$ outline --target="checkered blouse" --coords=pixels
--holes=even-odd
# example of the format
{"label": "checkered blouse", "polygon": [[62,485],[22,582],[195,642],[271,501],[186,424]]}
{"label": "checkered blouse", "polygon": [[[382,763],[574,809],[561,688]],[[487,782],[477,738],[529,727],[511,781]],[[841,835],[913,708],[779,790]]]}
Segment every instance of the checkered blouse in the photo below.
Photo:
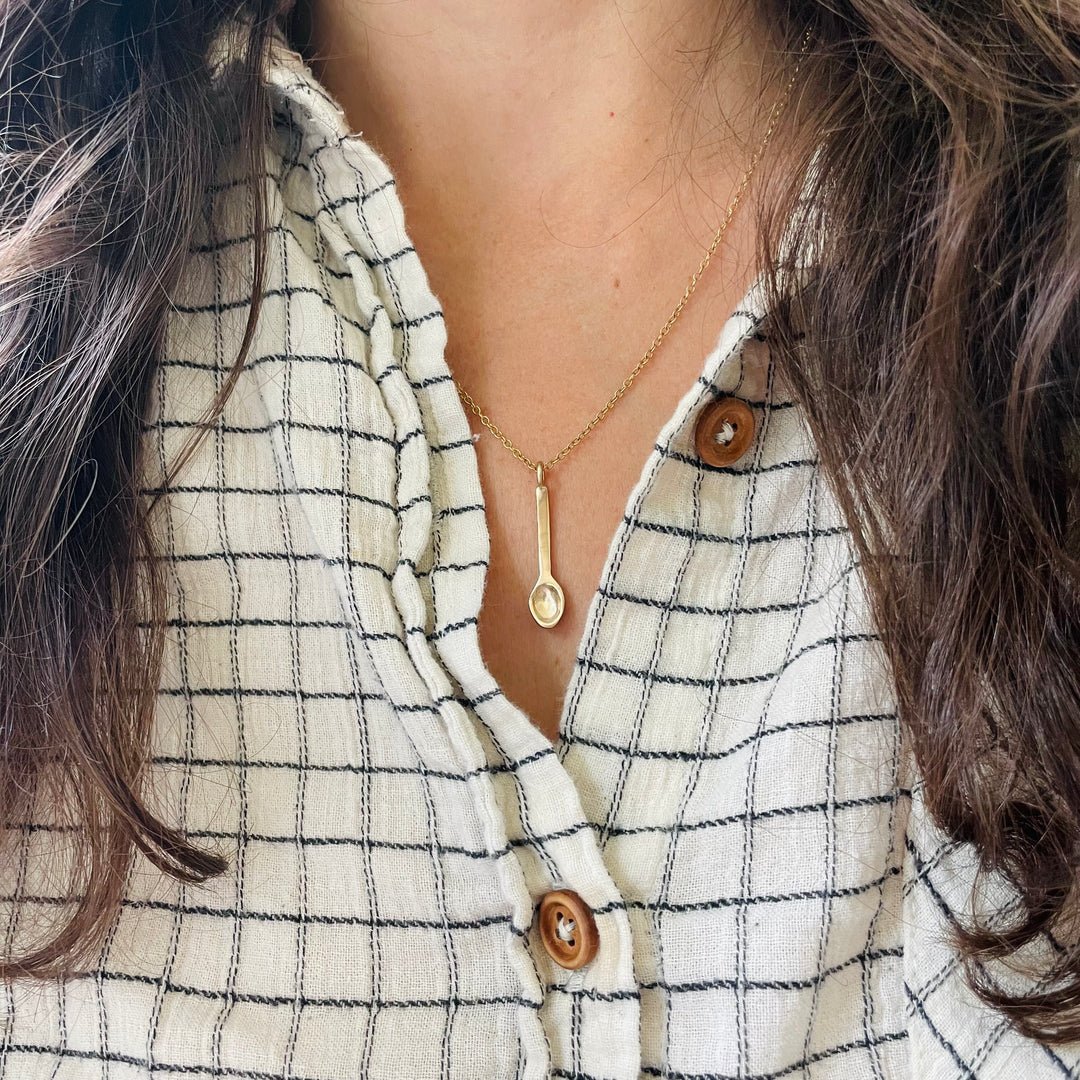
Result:
{"label": "checkered blouse", "polygon": [[[155,737],[154,782],[162,806],[195,838],[231,856],[230,872],[202,887],[180,887],[138,861],[95,971],[62,984],[14,984],[0,994],[0,1080],[205,1080],[413,1080],[705,1078],[855,1080],[1077,1076],[1080,1052],[1053,1051],[1019,1037],[969,992],[947,934],[970,903],[972,859],[930,826],[904,756],[892,698],[844,525],[823,479],[800,415],[775,380],[766,314],[754,289],[730,319],[657,443],[628,504],[593,601],[554,747],[503,695],[482,662],[475,631],[489,548],[471,433],[444,360],[445,323],[408,236],[392,176],[281,38],[269,71],[277,124],[266,154],[271,264],[254,350],[221,419],[168,490],[158,532],[171,606]],[[218,183],[174,313],[147,429],[148,497],[227,377],[247,315],[250,244],[242,183]],[[594,911],[601,946],[594,962],[575,972],[554,964],[535,929],[537,903],[552,888],[574,889]],[[753,407],[757,430],[751,450],[733,467],[708,467],[693,450],[695,418],[717,396],[735,396]],[[58,888],[37,856],[56,836],[26,829],[9,891],[7,945],[58,907]]]}

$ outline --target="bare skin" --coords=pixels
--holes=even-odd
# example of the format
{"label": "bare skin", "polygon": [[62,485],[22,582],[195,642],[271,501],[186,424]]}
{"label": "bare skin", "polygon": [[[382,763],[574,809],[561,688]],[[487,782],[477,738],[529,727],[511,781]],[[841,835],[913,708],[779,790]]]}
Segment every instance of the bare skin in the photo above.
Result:
{"label": "bare skin", "polygon": [[[580,430],[640,358],[675,306],[725,211],[767,119],[756,109],[764,48],[759,35],[731,27],[705,93],[697,92],[695,74],[731,0],[315,0],[312,13],[316,73],[345,108],[350,124],[385,157],[396,177],[409,231],[445,314],[451,371],[528,456],[549,458]],[[554,572],[567,594],[567,612],[555,629],[535,625],[525,603],[536,576],[535,478],[477,423],[477,450],[491,536],[491,563],[478,627],[484,660],[504,691],[553,740],[584,624],[612,540],[656,437],[697,375],[722,326],[754,277],[753,206],[746,203],[679,322],[624,401],[550,476]]]}

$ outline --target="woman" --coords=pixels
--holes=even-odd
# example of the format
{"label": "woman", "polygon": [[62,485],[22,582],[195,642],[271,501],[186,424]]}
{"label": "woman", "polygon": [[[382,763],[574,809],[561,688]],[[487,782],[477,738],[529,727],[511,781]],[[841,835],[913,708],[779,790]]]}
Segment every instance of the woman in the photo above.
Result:
{"label": "woman", "polygon": [[1080,14],[1054,0],[808,0],[496,3],[233,0],[8,0],[2,5],[3,149],[0,521],[6,924],[3,1077],[878,1078],[1057,1077],[1080,1069],[1080,960],[1075,949],[1080,818],[1080,639],[1075,552]]}

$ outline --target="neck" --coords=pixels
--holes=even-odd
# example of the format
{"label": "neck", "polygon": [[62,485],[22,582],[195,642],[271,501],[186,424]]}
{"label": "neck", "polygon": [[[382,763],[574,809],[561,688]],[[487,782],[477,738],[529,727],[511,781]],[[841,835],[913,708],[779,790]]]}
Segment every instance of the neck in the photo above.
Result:
{"label": "neck", "polygon": [[[637,0],[635,4],[598,0],[418,0],[373,3],[360,0],[308,0],[312,61],[320,78],[345,109],[350,124],[387,159],[403,188],[457,210],[481,200],[487,221],[498,221],[500,206],[519,229],[529,223],[581,243],[602,243],[676,189],[701,203],[701,217],[713,225],[760,130],[761,36],[747,28],[749,5],[735,0]],[[721,50],[705,81],[700,78],[709,49]],[[442,195],[429,190],[436,177]]]}

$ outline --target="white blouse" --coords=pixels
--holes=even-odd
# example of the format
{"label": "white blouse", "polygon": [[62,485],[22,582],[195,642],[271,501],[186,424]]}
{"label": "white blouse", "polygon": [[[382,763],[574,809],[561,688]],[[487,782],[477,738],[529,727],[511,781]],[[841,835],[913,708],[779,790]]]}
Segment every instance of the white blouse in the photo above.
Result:
{"label": "white blouse", "polygon": [[[120,914],[91,973],[60,983],[13,983],[2,994],[0,1079],[487,1080],[595,1080],[1040,1078],[1078,1075],[1080,1048],[1052,1050],[1021,1038],[970,993],[947,934],[971,905],[972,854],[946,842],[928,821],[902,745],[890,686],[844,524],[822,476],[801,415],[778,385],[758,290],[730,317],[635,485],[591,606],[554,747],[502,693],[484,666],[475,630],[490,549],[473,441],[444,358],[445,322],[408,235],[391,173],[280,37],[268,72],[277,119],[266,159],[271,264],[254,348],[227,406],[187,467],[168,484],[156,523],[171,609],[154,744],[153,784],[164,813],[232,861],[227,874],[200,887],[183,887],[136,860]],[[228,375],[247,319],[251,233],[236,165],[225,167],[176,304],[146,432],[148,499]],[[61,907],[62,883],[39,869],[54,833],[27,829],[9,885],[7,943]],[[557,964],[537,929],[537,905],[554,889],[571,889],[593,913],[600,943],[595,960],[574,971]],[[731,467],[710,466],[695,453],[694,430],[703,408],[723,396],[749,403],[756,421],[752,447]]]}

